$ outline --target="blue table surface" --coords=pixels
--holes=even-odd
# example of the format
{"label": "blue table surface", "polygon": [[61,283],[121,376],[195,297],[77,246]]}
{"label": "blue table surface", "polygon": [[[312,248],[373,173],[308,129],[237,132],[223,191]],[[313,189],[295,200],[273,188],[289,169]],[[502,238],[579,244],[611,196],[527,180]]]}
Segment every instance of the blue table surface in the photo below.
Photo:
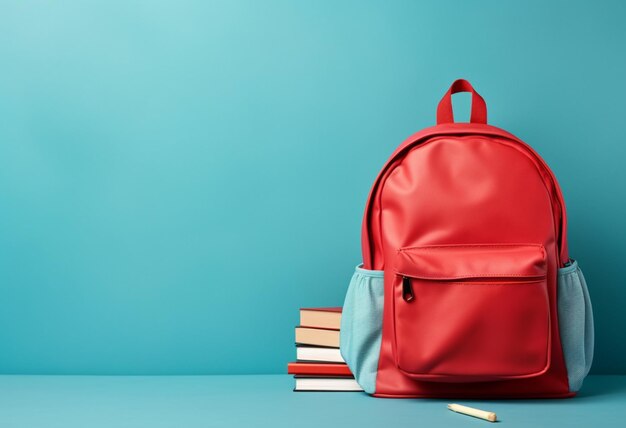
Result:
{"label": "blue table surface", "polygon": [[[293,379],[286,375],[237,375],[228,376],[0,376],[0,427],[82,427],[251,427],[260,426],[283,427],[382,427],[409,427],[428,426],[451,427],[488,426],[488,422],[453,413],[445,407],[450,400],[382,399],[372,398],[363,393],[292,393]],[[453,401],[496,412],[500,420],[500,426],[521,427],[590,426],[595,425],[626,426],[626,376],[592,376],[586,380],[582,391],[577,398],[552,400],[505,400],[499,401],[455,400]]]}

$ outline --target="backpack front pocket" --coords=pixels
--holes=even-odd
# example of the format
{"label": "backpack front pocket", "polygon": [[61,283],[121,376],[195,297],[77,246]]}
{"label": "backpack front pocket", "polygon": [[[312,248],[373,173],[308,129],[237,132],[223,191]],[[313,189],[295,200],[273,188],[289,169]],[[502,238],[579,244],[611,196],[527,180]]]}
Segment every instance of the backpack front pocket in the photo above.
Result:
{"label": "backpack front pocket", "polygon": [[416,379],[445,382],[472,382],[531,377],[544,373],[548,369],[550,358],[550,315],[546,276],[547,266],[545,249],[540,245],[450,245],[404,248],[398,252],[395,268],[394,289],[394,350],[397,367],[405,374]]}

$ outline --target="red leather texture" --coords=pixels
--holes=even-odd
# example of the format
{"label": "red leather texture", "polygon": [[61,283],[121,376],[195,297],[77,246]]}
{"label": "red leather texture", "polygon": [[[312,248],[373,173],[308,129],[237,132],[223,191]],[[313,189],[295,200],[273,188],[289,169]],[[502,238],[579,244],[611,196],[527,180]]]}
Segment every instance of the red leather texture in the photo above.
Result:
{"label": "red leather texture", "polygon": [[[444,123],[451,118],[442,113],[440,124],[413,135],[400,146],[385,165],[372,188],[365,212],[363,226],[363,268],[385,271],[383,330],[375,395],[389,397],[559,397],[570,396],[558,329],[556,290],[557,269],[568,261],[565,208],[560,190],[552,173],[540,157],[526,144],[507,132],[483,123]],[[473,100],[482,100],[469,83],[455,83],[444,97],[442,111],[447,109],[446,99],[456,90],[469,90],[477,95]],[[406,302],[402,292],[402,276],[409,276],[415,300]],[[478,102],[476,112],[476,122],[482,120]]]}
{"label": "red leather texture", "polygon": [[449,280],[479,278],[521,278],[526,279],[545,278],[546,272],[546,254],[544,249],[541,245],[531,244],[486,244],[481,245],[437,245],[403,248],[399,250],[396,262],[396,274],[415,278]]}
{"label": "red leather texture", "polygon": [[490,125],[463,123],[447,123],[427,128],[412,135],[403,142],[392,154],[379,173],[370,191],[366,205],[362,229],[362,251],[363,269],[382,270],[384,265],[382,258],[383,251],[380,247],[380,222],[374,219],[379,216],[380,208],[377,199],[379,188],[385,181],[388,175],[402,159],[405,152],[427,141],[433,137],[444,135],[452,137],[461,136],[478,135],[488,137],[500,137],[515,143],[525,150],[535,159],[539,166],[540,173],[548,185],[552,201],[555,218],[555,233],[558,238],[559,258],[559,266],[564,266],[569,260],[567,241],[567,218],[565,214],[565,205],[559,185],[554,175],[540,156],[529,146],[521,140],[506,131]]}
{"label": "red leather texture", "polygon": [[[541,245],[447,245],[403,249],[398,253],[394,291],[394,353],[397,367],[406,375],[416,379],[445,382],[473,382],[538,376],[547,370],[550,352],[550,316],[546,277],[546,253]],[[402,280],[409,280],[416,299],[409,301],[403,299]]]}

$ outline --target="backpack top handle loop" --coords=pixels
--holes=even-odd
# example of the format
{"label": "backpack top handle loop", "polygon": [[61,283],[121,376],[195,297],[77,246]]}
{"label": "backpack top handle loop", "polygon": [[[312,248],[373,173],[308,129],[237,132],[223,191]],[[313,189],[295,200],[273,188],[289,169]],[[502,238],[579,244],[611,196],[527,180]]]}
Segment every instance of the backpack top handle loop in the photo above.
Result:
{"label": "backpack top handle loop", "polygon": [[470,83],[464,79],[459,79],[454,81],[439,103],[437,109],[437,124],[450,123],[454,123],[454,118],[452,104],[452,94],[460,92],[470,92],[472,95],[471,110],[470,123],[478,123],[487,124],[487,110],[485,101],[474,89]]}

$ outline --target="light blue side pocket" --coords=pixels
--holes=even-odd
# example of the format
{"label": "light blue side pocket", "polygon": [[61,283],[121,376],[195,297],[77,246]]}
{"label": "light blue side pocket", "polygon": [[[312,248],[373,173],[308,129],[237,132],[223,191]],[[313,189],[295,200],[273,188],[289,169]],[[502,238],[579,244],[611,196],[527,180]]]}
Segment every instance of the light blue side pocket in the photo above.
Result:
{"label": "light blue side pocket", "polygon": [[340,346],[341,353],[356,379],[365,392],[370,394],[375,393],[376,379],[382,334],[382,323],[384,284],[384,271],[370,271],[357,266],[350,283],[346,296],[341,317]]}
{"label": "light blue side pocket", "polygon": [[558,270],[558,311],[560,335],[568,376],[570,391],[575,392],[579,390],[585,377],[588,373],[592,364],[594,349],[594,329],[592,308],[588,290],[585,279],[575,260],[571,265]]}

